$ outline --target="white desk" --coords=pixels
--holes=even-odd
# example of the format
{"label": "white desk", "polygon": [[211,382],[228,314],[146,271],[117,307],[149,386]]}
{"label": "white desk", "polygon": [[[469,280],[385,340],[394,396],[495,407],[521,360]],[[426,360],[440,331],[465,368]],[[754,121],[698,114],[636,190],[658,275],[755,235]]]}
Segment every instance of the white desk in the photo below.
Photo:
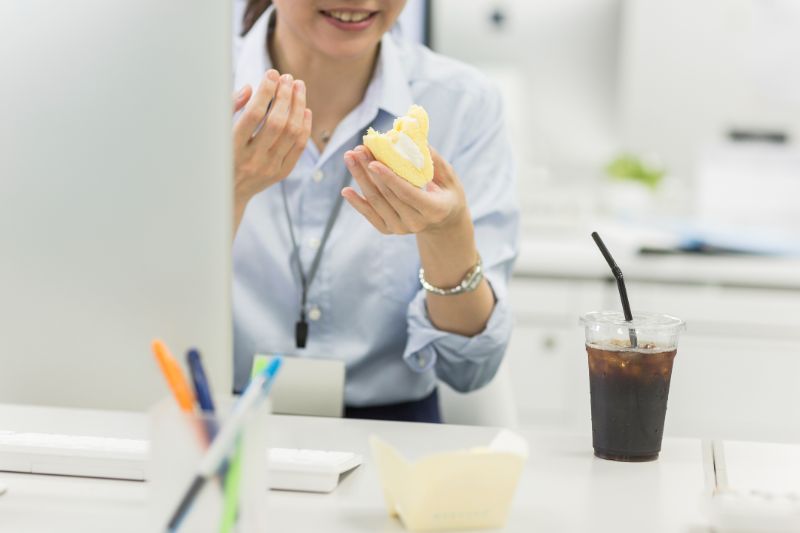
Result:
{"label": "white desk", "polygon": [[[700,441],[687,439],[666,439],[660,461],[643,464],[615,463],[592,458],[590,437],[524,432],[532,453],[517,492],[505,531],[514,532],[677,532],[707,532],[699,504],[704,482]],[[412,457],[436,450],[486,444],[497,431],[490,428],[298,417],[273,416],[270,441],[273,446],[351,450],[364,454],[366,463],[346,477],[335,492],[328,494],[269,492],[267,504],[277,532],[404,532],[400,523],[387,516],[377,476],[368,449],[367,438],[372,432],[381,436]],[[8,493],[0,498],[0,531],[17,533],[90,532],[140,533],[146,529],[147,495],[146,483],[1,473],[0,478],[9,484]],[[124,434],[141,430],[146,424],[132,414]],[[0,426],[16,413],[20,408],[0,406]],[[36,417],[47,416],[47,410],[25,408]],[[97,415],[89,425],[99,423],[102,417]]]}

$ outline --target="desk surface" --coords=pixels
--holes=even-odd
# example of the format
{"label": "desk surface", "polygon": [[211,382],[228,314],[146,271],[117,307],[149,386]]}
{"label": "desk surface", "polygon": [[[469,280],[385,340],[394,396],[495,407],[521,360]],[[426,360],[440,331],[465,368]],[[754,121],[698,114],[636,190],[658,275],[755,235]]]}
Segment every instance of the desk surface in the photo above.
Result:
{"label": "desk surface", "polygon": [[[504,532],[542,531],[551,532],[706,532],[700,502],[704,484],[701,445],[696,439],[666,439],[658,462],[639,464],[615,463],[592,458],[590,437],[530,432],[521,432],[529,442],[531,453]],[[410,457],[445,449],[487,444],[498,430],[490,428],[299,417],[273,416],[269,442],[274,446],[349,450],[364,454],[365,463],[342,480],[340,486],[331,494],[269,492],[267,503],[276,531],[309,532],[404,532],[400,523],[387,515],[375,468],[368,451],[368,436],[374,433],[388,440]],[[8,493],[0,498],[0,532],[140,532],[146,530],[147,490],[146,483],[2,473],[0,479],[9,485]],[[132,414],[126,433],[144,428],[144,419],[136,423]],[[0,405],[0,427],[9,419],[9,407]],[[41,417],[48,411],[40,408],[34,412]]]}

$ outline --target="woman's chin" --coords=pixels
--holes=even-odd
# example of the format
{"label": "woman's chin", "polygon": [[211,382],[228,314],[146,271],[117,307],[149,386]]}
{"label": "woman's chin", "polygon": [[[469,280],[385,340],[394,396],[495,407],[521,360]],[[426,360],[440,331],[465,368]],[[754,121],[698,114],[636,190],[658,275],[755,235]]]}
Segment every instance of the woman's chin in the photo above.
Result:
{"label": "woman's chin", "polygon": [[354,60],[365,56],[374,53],[376,46],[380,39],[379,37],[360,36],[362,37],[344,40],[340,38],[328,40],[316,43],[316,49],[322,51],[327,56],[336,60]]}

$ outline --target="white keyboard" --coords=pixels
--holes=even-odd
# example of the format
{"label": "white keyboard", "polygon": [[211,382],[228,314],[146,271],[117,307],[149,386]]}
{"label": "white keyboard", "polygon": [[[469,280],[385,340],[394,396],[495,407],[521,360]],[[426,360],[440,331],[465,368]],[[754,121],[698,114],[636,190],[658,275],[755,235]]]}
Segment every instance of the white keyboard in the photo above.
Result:
{"label": "white keyboard", "polygon": [[0,431],[0,470],[26,473],[67,475],[137,480],[144,480],[148,449],[148,441],[142,440],[56,434]]}
{"label": "white keyboard", "polygon": [[[146,468],[149,443],[145,440],[59,434],[0,431],[0,471],[64,475],[134,480],[142,481],[146,479]],[[361,465],[362,456],[349,452],[271,448],[268,457],[268,480],[270,489],[318,492],[330,492],[336,488],[341,474]]]}
{"label": "white keyboard", "polygon": [[269,468],[268,482],[271,489],[319,492],[332,492],[338,484],[340,475],[360,465],[362,461],[361,456],[350,452],[327,451],[299,449],[271,448],[269,452]]}

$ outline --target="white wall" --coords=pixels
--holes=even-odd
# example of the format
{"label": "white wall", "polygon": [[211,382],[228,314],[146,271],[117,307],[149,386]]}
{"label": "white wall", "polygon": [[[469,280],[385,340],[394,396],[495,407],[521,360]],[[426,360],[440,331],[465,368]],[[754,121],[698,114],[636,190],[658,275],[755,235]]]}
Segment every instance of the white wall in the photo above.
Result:
{"label": "white wall", "polygon": [[696,159],[707,147],[723,140],[730,127],[784,131],[800,137],[800,63],[796,60],[800,46],[800,4],[794,0],[757,1],[749,0],[627,0],[623,25],[621,102],[623,143],[632,149],[658,152],[678,174],[691,176]]}

